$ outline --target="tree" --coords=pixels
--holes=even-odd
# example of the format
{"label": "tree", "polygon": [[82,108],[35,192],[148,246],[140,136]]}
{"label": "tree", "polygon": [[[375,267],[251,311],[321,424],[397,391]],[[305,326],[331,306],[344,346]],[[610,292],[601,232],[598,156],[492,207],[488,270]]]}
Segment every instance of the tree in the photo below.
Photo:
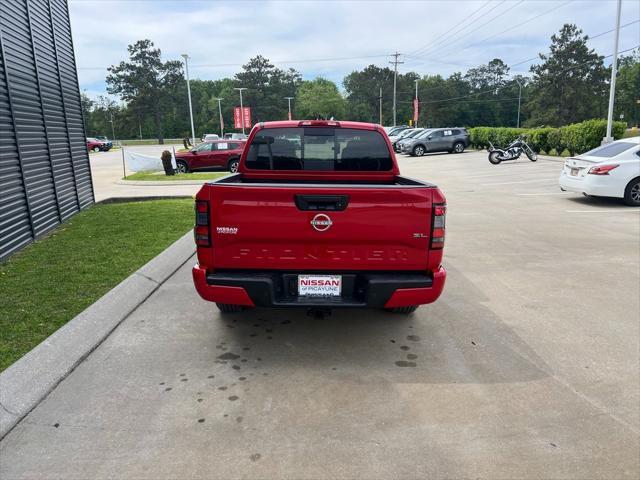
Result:
{"label": "tree", "polygon": [[615,117],[619,119],[619,115],[624,115],[623,119],[630,125],[638,126],[640,123],[640,50],[636,50],[629,55],[623,56],[619,59],[619,64],[618,75],[616,83],[616,92]]}
{"label": "tree", "polygon": [[182,72],[182,65],[180,61],[172,61],[162,62],[160,49],[155,49],[152,40],[138,40],[135,44],[128,46],[129,62],[122,61],[119,65],[109,67],[107,79],[107,92],[118,95],[132,107],[140,112],[148,111],[152,112],[156,130],[156,134],[160,144],[164,144],[163,119],[163,113],[171,102],[172,95],[177,89],[180,82],[184,83],[184,78]]}
{"label": "tree", "polygon": [[[244,105],[251,107],[254,122],[282,119],[287,118],[288,104],[284,97],[293,96],[301,81],[301,76],[295,69],[284,71],[276,67],[266,58],[258,55],[242,67],[243,71],[235,74],[235,81],[236,87],[244,87],[248,89],[243,94]],[[234,92],[233,96],[228,99],[236,98],[239,106],[238,92]]]}
{"label": "tree", "polygon": [[87,92],[81,91],[81,106],[83,114],[83,119],[84,125],[85,135],[89,135],[90,125],[91,112],[93,108],[94,103],[86,93]]}
{"label": "tree", "polygon": [[295,109],[297,117],[305,119],[326,119],[331,118],[342,119],[345,113],[345,100],[340,94],[336,85],[331,81],[321,78],[317,78],[312,81],[303,81],[299,87],[297,92]]}
{"label": "tree", "polygon": [[528,106],[530,116],[529,125],[544,125],[558,126],[578,122],[589,118],[600,117],[605,113],[607,81],[607,69],[604,65],[603,58],[587,46],[588,36],[582,34],[582,30],[571,24],[565,24],[557,35],[551,36],[550,54],[539,54],[543,63],[530,67],[533,77],[531,87],[531,100]]}

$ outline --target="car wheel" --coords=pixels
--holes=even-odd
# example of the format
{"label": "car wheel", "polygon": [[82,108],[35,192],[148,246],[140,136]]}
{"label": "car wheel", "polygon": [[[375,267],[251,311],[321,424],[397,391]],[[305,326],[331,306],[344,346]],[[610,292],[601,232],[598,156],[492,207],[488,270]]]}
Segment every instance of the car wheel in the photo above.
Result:
{"label": "car wheel", "polygon": [[189,172],[189,170],[188,166],[186,162],[181,160],[178,160],[176,163],[176,169],[178,173],[184,174]]}
{"label": "car wheel", "polygon": [[239,305],[228,304],[216,303],[217,308],[222,312],[220,313],[236,313],[241,312],[244,308],[243,306]]}
{"label": "car wheel", "polygon": [[407,315],[412,313],[416,311],[419,306],[414,306],[399,307],[391,308],[386,308],[385,310],[389,312],[399,314],[403,314]]}
{"label": "car wheel", "polygon": [[413,148],[412,155],[415,156],[420,156],[424,155],[425,151],[424,147],[420,145],[417,146]]}
{"label": "car wheel", "polygon": [[228,168],[229,172],[233,173],[237,173],[239,165],[239,159],[231,159],[228,164]]}
{"label": "car wheel", "polygon": [[640,177],[637,177],[628,184],[625,189],[624,201],[626,205],[633,206],[640,206]]}
{"label": "car wheel", "polygon": [[465,149],[465,146],[463,142],[456,142],[453,147],[453,151],[456,153],[463,153]]}
{"label": "car wheel", "polygon": [[92,151],[97,153],[98,152],[100,151],[100,148],[96,146],[96,147],[93,148]]}

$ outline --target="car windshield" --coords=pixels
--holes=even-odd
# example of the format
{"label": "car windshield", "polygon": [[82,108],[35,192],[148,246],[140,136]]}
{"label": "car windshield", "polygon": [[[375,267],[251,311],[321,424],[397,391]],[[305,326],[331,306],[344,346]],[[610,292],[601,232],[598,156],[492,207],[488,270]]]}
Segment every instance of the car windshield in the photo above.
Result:
{"label": "car windshield", "polygon": [[582,156],[589,156],[605,158],[611,158],[618,155],[631,148],[637,146],[637,144],[629,142],[616,142],[598,147],[581,155]]}
{"label": "car windshield", "polygon": [[295,170],[318,171],[390,171],[393,165],[389,150],[383,136],[377,131],[341,128],[308,127],[310,128],[276,128],[259,131],[252,140],[246,160],[246,168],[256,170]]}
{"label": "car windshield", "polygon": [[428,130],[421,131],[415,138],[423,138],[430,134],[433,130],[432,129],[428,129]]}
{"label": "car windshield", "polygon": [[404,138],[414,138],[424,131],[423,129],[418,129],[413,131],[412,132]]}

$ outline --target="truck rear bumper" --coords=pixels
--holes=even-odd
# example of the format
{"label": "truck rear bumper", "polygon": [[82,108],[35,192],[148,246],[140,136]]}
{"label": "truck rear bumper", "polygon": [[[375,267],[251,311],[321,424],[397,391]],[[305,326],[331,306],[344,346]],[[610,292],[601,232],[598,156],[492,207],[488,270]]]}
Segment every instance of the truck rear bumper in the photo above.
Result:
{"label": "truck rear bumper", "polygon": [[197,265],[192,270],[195,288],[203,299],[219,303],[248,306],[271,307],[305,307],[390,308],[426,304],[434,302],[440,295],[443,289],[447,273],[442,266],[432,274],[408,273],[370,273],[366,272],[352,273],[342,273],[343,289],[341,297],[303,297],[297,295],[297,273],[279,272],[217,272],[207,274],[206,270]]}

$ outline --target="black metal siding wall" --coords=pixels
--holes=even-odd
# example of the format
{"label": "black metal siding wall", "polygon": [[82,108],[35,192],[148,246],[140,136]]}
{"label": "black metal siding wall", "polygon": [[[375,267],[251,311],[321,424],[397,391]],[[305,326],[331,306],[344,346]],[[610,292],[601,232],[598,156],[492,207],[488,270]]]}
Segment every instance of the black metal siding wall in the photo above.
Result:
{"label": "black metal siding wall", "polygon": [[4,258],[34,239],[44,234],[81,209],[92,203],[94,199],[83,121],[67,5],[65,0],[1,0],[0,8],[0,258]]}

